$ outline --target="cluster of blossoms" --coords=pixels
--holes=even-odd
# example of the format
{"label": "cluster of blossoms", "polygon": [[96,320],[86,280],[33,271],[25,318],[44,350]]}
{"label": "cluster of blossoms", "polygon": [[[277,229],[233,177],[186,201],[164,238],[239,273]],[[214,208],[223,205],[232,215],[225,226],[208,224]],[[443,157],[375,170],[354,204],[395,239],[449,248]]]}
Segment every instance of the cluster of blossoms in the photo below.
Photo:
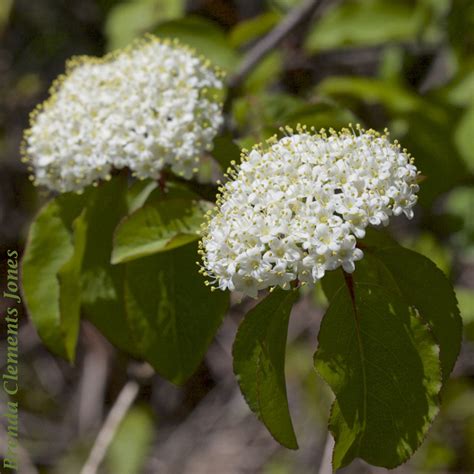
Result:
{"label": "cluster of blossoms", "polygon": [[326,271],[342,267],[347,272],[354,272],[354,262],[363,258],[363,253],[356,245],[356,238],[364,238],[367,225],[387,225],[390,216],[404,214],[411,219],[417,198],[417,171],[412,158],[396,143],[389,143],[387,132],[384,136],[372,130],[347,130],[316,133],[299,126],[295,135],[291,129],[286,128],[287,136],[277,141],[275,136],[265,144],[256,146],[251,152],[244,151],[241,167],[228,171],[233,179],[223,186],[216,211],[209,216],[200,250],[204,263],[202,270],[209,278],[213,288],[236,290],[255,298],[259,290],[279,286],[287,290],[293,282],[314,283],[322,278]]}
{"label": "cluster of blossoms", "polygon": [[103,179],[110,179],[111,170],[127,167],[139,178],[158,178],[163,168],[170,167],[173,172],[188,179],[196,172],[203,152],[211,148],[213,139],[222,123],[222,106],[220,96],[223,88],[222,73],[193,51],[175,41],[161,40],[150,36],[121,51],[112,53],[102,58],[80,57],[74,58],[67,63],[66,74],[58,78],[52,86],[50,98],[32,113],[30,130],[26,131],[23,147],[24,161],[29,162],[34,175],[32,179],[35,183],[61,192],[82,190],[85,186]]}

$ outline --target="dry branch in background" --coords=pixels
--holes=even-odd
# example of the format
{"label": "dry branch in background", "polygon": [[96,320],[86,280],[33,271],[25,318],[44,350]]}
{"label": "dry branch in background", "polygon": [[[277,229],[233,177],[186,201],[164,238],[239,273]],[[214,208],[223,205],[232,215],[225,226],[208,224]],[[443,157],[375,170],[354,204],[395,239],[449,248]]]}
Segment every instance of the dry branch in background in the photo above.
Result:
{"label": "dry branch in background", "polygon": [[126,384],[120,393],[105,422],[98,435],[92,450],[86,463],[81,471],[81,474],[96,474],[96,473],[106,454],[107,450],[111,443],[121,422],[127,413],[134,401],[139,391],[139,386],[137,382],[130,380]]}
{"label": "dry branch in background", "polygon": [[314,14],[319,6],[323,3],[322,0],[306,0],[298,7],[290,11],[290,12],[277,27],[272,30],[269,34],[265,36],[252,47],[246,55],[238,69],[229,80],[229,87],[232,89],[237,89],[248,75],[262,59],[263,59],[291,33],[297,29],[300,25]]}

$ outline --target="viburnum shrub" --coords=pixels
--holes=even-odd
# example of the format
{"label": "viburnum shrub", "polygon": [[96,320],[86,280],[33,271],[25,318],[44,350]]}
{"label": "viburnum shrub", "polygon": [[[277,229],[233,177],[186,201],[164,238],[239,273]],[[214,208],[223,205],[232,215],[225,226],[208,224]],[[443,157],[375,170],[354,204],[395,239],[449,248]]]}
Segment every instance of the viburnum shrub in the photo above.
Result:
{"label": "viburnum shrub", "polygon": [[356,238],[364,238],[367,225],[387,225],[390,216],[403,214],[412,219],[418,186],[416,182],[417,172],[412,159],[396,144],[391,144],[386,135],[382,136],[373,131],[354,130],[316,134],[308,133],[301,127],[296,135],[288,128],[289,135],[278,141],[275,136],[264,145],[256,145],[250,153],[244,155],[239,169],[230,173],[234,180],[226,182],[203,240],[204,265],[217,288],[235,290],[256,298],[258,290],[279,286],[288,290],[292,282],[315,283],[324,277],[326,271],[341,267],[350,274],[355,270],[355,262],[363,257],[363,251],[356,247]]}
{"label": "viburnum shrub", "polygon": [[116,347],[152,365],[158,374],[177,384],[185,382],[197,369],[229,306],[229,291],[260,299],[240,325],[233,348],[234,370],[246,401],[277,441],[291,449],[298,447],[288,408],[284,369],[287,332],[291,309],[304,289],[320,282],[330,303],[321,325],[313,366],[335,393],[328,426],[335,439],[333,462],[334,470],[359,457],[375,465],[391,468],[407,460],[420,445],[438,411],[442,389],[453,368],[461,343],[461,323],[455,295],[445,275],[428,258],[400,246],[381,229],[395,216],[413,217],[419,186],[419,173],[410,154],[387,134],[357,127],[326,131],[300,125],[242,152],[240,163],[232,162],[224,183],[217,189],[216,164],[204,179],[192,179],[213,159],[227,164],[237,148],[224,127],[223,100],[225,93],[223,75],[195,52],[177,42],[148,38],[101,59],[81,58],[68,62],[66,74],[54,82],[49,99],[33,113],[31,127],[25,134],[24,153],[36,184],[58,192],[40,211],[30,229],[23,260],[23,289],[30,316],[46,346],[58,355],[74,361],[81,317],[92,322]]}
{"label": "viburnum shrub", "polygon": [[24,154],[34,171],[34,182],[60,192],[79,191],[90,184],[102,179],[110,179],[111,170],[127,167],[139,178],[158,178],[162,169],[168,166],[175,173],[188,179],[198,171],[202,152],[211,149],[213,139],[222,123],[221,105],[217,91],[222,89],[221,73],[202,57],[198,57],[191,49],[175,41],[162,41],[150,35],[122,51],[114,52],[102,58],[78,57],[67,62],[65,74],[57,79],[50,90],[50,98],[36,109],[31,116],[31,128],[25,133]]}

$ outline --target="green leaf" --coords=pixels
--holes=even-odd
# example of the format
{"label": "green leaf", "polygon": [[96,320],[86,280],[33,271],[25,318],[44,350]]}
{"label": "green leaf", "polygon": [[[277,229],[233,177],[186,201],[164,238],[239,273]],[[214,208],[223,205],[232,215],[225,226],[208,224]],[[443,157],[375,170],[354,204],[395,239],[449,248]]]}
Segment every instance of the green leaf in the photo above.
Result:
{"label": "green leaf", "polygon": [[337,293],[340,288],[344,285],[343,275],[341,273],[339,269],[327,272],[326,273],[321,281],[321,284],[324,294],[329,301],[331,301]]}
{"label": "green leaf", "polygon": [[152,447],[152,443],[154,435],[154,425],[151,412],[147,408],[141,407],[134,407],[129,412],[120,425],[114,439],[107,452],[106,463],[109,472],[115,474],[126,474],[143,472],[149,454]]}
{"label": "green leaf", "polygon": [[232,30],[230,34],[230,42],[234,48],[238,48],[243,46],[250,42],[255,40],[264,35],[275,26],[276,26],[281,18],[281,15],[273,11],[269,11],[247,20],[238,23]]}
{"label": "green leaf", "polygon": [[110,262],[112,247],[113,233],[119,221],[127,213],[127,178],[122,176],[116,176],[109,182],[105,182],[93,190],[91,198],[88,200],[85,212],[85,219],[87,223],[87,245],[85,251],[81,278],[82,288],[82,304],[84,316],[92,322],[107,338],[113,344],[123,350],[135,355],[139,353],[139,348],[135,347],[131,342],[127,321],[125,315],[123,295],[124,291],[123,284],[125,270],[123,266],[112,266]]}
{"label": "green leaf", "polygon": [[262,59],[248,75],[242,85],[242,89],[244,93],[257,95],[267,90],[272,88],[279,80],[281,76],[283,67],[283,56],[281,50],[275,50]]}
{"label": "green leaf", "polygon": [[263,125],[270,124],[273,126],[281,125],[287,115],[305,104],[301,98],[293,95],[281,93],[275,93],[273,94],[266,94],[250,95],[238,98],[234,101],[232,113],[234,118],[240,129],[249,131],[252,135],[252,143],[255,143],[255,129],[259,130]]}
{"label": "green leaf", "polygon": [[336,442],[333,454],[333,468],[338,469],[348,464],[358,456],[371,464],[391,468],[395,467],[408,459],[420,445],[438,411],[438,396],[441,386],[441,374],[438,356],[439,350],[428,327],[424,325],[414,309],[390,286],[361,282],[356,276],[352,283],[340,288],[334,296],[320,328],[318,349],[315,355],[315,368],[330,386],[336,396],[331,414],[329,426]]}
{"label": "green leaf", "polygon": [[401,45],[393,45],[385,47],[381,54],[380,63],[378,67],[378,77],[386,83],[384,84],[394,84],[398,82],[402,83],[404,61],[405,57],[405,51]]}
{"label": "green leaf", "polygon": [[385,0],[350,0],[339,4],[327,11],[321,19],[317,22],[307,38],[305,46],[311,52],[351,45],[352,46],[373,45],[387,42],[414,39],[420,31],[423,23],[423,13],[420,8],[415,8],[411,5],[401,2],[393,2]]}
{"label": "green leaf", "polygon": [[374,78],[370,78],[350,76],[333,76],[322,81],[317,87],[317,92],[339,99],[347,97],[364,101],[369,104],[381,104],[387,108],[391,113],[404,113],[413,112],[428,105],[415,94],[398,84]]}
{"label": "green leaf", "polygon": [[[80,213],[86,196],[67,193],[53,199],[43,207],[30,227],[28,238],[22,262],[22,273],[23,293],[29,314],[42,340],[51,351],[72,361],[77,337],[79,304],[75,279],[82,256],[84,232],[82,217],[75,220]],[[62,284],[66,293],[60,298]],[[74,237],[74,226],[77,231]]]}
{"label": "green leaf", "polygon": [[8,23],[13,5],[13,0],[6,0],[0,4],[0,33],[3,33],[5,26],[9,24]]}
{"label": "green leaf", "polygon": [[73,253],[69,261],[65,263],[59,271],[57,276],[60,288],[59,303],[61,317],[60,324],[64,339],[64,342],[67,356],[70,361],[74,360],[79,331],[81,298],[81,285],[80,281],[81,269],[86,243],[86,235],[87,229],[83,211],[79,217],[75,219],[72,225],[73,229],[73,238],[74,242]]}
{"label": "green leaf", "polygon": [[315,104],[306,104],[289,113],[285,118],[285,124],[295,128],[299,124],[303,124],[309,127],[313,127],[317,130],[324,128],[336,127],[337,128],[347,127],[347,124],[358,120],[357,118],[350,110],[327,103],[319,103]]}
{"label": "green leaf", "polygon": [[[449,37],[450,44],[455,47],[458,55],[462,62],[468,63],[468,61],[472,56],[472,45],[474,40],[474,36],[473,32],[474,28],[474,5],[471,0],[458,0],[451,3],[449,7],[449,14],[446,18],[447,22],[447,30]],[[471,96],[471,101],[473,96]]]}
{"label": "green leaf", "polygon": [[239,328],[233,348],[234,371],[238,379],[241,390],[250,408],[262,421],[276,440],[290,449],[297,449],[298,447],[289,411],[286,390],[284,367],[288,323],[291,309],[298,296],[297,291],[287,291],[276,289],[247,314]]}
{"label": "green leaf", "polygon": [[181,384],[195,371],[202,359],[228,307],[228,294],[220,291],[211,292],[205,285],[196,263],[197,253],[197,245],[193,243],[183,247],[130,262],[126,266],[125,300],[127,315],[134,344],[141,348],[142,356],[164,377],[174,383]]}
{"label": "green leaf", "polygon": [[421,232],[415,237],[407,239],[403,239],[402,242],[404,246],[418,253],[423,255],[429,259],[446,275],[450,275],[452,262],[452,250],[448,247],[442,244],[440,240],[432,232]]}
{"label": "green leaf", "polygon": [[212,154],[219,164],[224,172],[228,169],[232,161],[239,163],[240,161],[240,155],[241,153],[240,148],[233,140],[232,136],[229,134],[225,134],[219,136],[214,139],[214,144]]}
{"label": "green leaf", "polygon": [[233,70],[237,64],[239,57],[236,51],[232,47],[223,29],[216,23],[199,16],[189,16],[183,18],[162,23],[154,30],[154,34],[161,37],[177,38],[194,49],[199,53],[203,55],[216,65],[227,71]]}
{"label": "green leaf", "polygon": [[122,221],[115,231],[112,258],[112,264],[121,263],[168,250],[181,246],[198,239],[201,225],[204,221],[205,214],[213,205],[204,201],[192,201],[188,199],[163,199],[146,205],[136,211]]}
{"label": "green leaf", "polygon": [[453,237],[458,246],[463,249],[463,254],[465,254],[467,258],[472,258],[474,255],[474,189],[471,187],[456,187],[449,195],[446,201],[446,210],[458,219],[461,223],[460,229],[458,231]]}
{"label": "green leaf", "polygon": [[474,105],[471,105],[466,111],[462,117],[456,129],[454,139],[460,153],[465,163],[470,171],[474,173],[474,142],[473,138],[474,122]]}
{"label": "green leaf", "polygon": [[461,309],[462,318],[465,325],[474,325],[474,291],[472,288],[468,288],[459,286],[456,289],[456,295],[459,302],[459,306]]}
{"label": "green leaf", "polygon": [[451,373],[460,350],[462,339],[462,322],[457,304],[456,296],[450,283],[441,270],[429,259],[413,251],[404,248],[400,246],[377,249],[372,253],[389,272],[396,286],[407,303],[416,309],[424,321],[428,323],[440,347],[440,357],[444,383]]}
{"label": "green leaf", "polygon": [[111,50],[127,46],[132,40],[148,31],[158,23],[167,20],[179,17],[184,13],[185,0],[129,0],[118,4],[113,8],[107,16],[105,27],[105,32],[108,42],[108,49]]}
{"label": "green leaf", "polygon": [[443,98],[453,104],[463,107],[474,102],[474,69],[467,64],[461,65],[466,70],[461,70],[453,80],[452,79],[443,91]]}
{"label": "green leaf", "polygon": [[449,190],[466,178],[468,172],[465,164],[454,142],[453,134],[448,132],[452,129],[452,124],[456,122],[459,111],[455,108],[450,108],[445,105],[442,115],[438,114],[433,114],[432,109],[425,107],[421,110],[407,115],[407,134],[400,140],[415,158],[416,165],[427,178],[420,187],[419,200],[422,205],[426,207],[432,205],[434,199],[442,193]]}
{"label": "green leaf", "polygon": [[[235,120],[241,129],[249,131],[252,135],[249,145],[255,143],[257,137],[264,139],[274,134],[282,126],[289,125],[295,127],[298,123],[319,129],[325,127],[345,127],[349,122],[358,120],[349,110],[331,103],[319,101],[315,103],[304,102],[300,97],[288,94],[279,93],[265,94],[251,95],[237,99],[234,103],[233,114]],[[256,136],[261,129],[265,132]]]}
{"label": "green leaf", "polygon": [[127,195],[127,209],[129,214],[137,210],[144,205],[154,190],[158,188],[158,184],[156,180],[147,179],[145,180],[139,180],[133,183],[128,190]]}
{"label": "green leaf", "polygon": [[[384,238],[379,232],[376,238],[372,232],[371,237],[363,240],[364,259],[357,263],[355,276],[361,281],[373,283],[392,289],[410,306],[415,308],[418,314],[429,326],[437,342],[440,346],[440,357],[443,379],[443,383],[449,377],[459,353],[462,340],[462,321],[459,311],[455,294],[451,284],[444,274],[432,261],[416,252],[399,246],[393,240],[388,239],[384,242]],[[344,284],[343,274],[339,271],[328,272],[322,281],[324,290],[328,298],[332,300],[335,294]]]}
{"label": "green leaf", "polygon": [[[364,250],[365,255],[367,248],[389,247],[398,245],[397,243],[387,232],[370,228],[368,228],[365,237],[358,244],[359,247]],[[338,268],[338,270],[327,272],[321,282],[322,288],[327,299],[331,300],[339,289],[346,284],[345,283],[342,272]],[[373,274],[374,270],[368,262],[365,256],[363,261],[356,263],[357,272],[365,272],[365,280],[367,280],[369,275]],[[379,276],[376,272],[374,283],[376,283]]]}

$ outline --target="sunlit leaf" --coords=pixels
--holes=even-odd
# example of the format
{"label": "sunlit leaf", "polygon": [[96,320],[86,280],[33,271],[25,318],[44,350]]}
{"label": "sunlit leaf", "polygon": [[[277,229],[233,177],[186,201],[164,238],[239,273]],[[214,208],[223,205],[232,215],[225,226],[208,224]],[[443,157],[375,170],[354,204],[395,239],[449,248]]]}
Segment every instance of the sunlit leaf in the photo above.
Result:
{"label": "sunlit leaf", "polygon": [[383,0],[352,0],[336,4],[333,8],[325,13],[323,17],[316,23],[306,41],[306,47],[310,52],[350,45],[369,45],[383,43],[390,41],[401,41],[415,38],[422,28],[424,18],[422,10],[406,3]]}
{"label": "sunlit leaf", "polygon": [[423,106],[422,100],[415,94],[397,84],[373,78],[356,77],[348,76],[333,76],[321,82],[317,88],[318,92],[339,99],[344,98],[361,100],[369,104],[382,104],[389,110],[396,113],[403,113],[415,111]]}
{"label": "sunlit leaf", "polygon": [[[23,292],[30,317],[45,345],[53,352],[73,361],[78,330],[80,300],[78,296],[79,287],[77,276],[82,261],[84,241],[84,220],[80,214],[86,197],[68,193],[55,198],[45,205],[31,225],[22,263],[22,276]],[[61,285],[66,292],[61,296]]]}
{"label": "sunlit leaf", "polygon": [[154,29],[153,33],[161,37],[177,38],[186,44],[192,47],[199,53],[203,55],[213,63],[227,71],[233,70],[237,64],[239,56],[232,47],[225,33],[218,24],[204,18],[196,16],[191,16],[162,23]]}
{"label": "sunlit leaf", "polygon": [[57,276],[60,290],[59,301],[61,320],[61,330],[63,334],[66,352],[68,359],[73,361],[75,357],[76,345],[79,333],[79,329],[81,298],[81,271],[86,244],[87,230],[87,224],[84,211],[74,221],[72,225],[73,233],[74,250],[70,260],[64,264],[59,271]]}
{"label": "sunlit leaf", "polygon": [[474,102],[466,111],[462,117],[457,127],[455,134],[455,142],[462,157],[465,163],[471,172],[474,173]]}
{"label": "sunlit leaf", "polygon": [[[399,245],[392,239],[383,233],[372,231],[360,244],[364,252],[364,259],[356,264],[356,276],[362,281],[381,285],[386,288],[391,288],[401,296],[404,301],[416,310],[418,314],[431,329],[437,342],[440,346],[440,356],[443,379],[444,383],[449,376],[460,351],[462,336],[462,322],[458,308],[456,296],[449,280],[437,266],[428,258],[412,250],[407,249]],[[340,271],[332,271],[325,276],[322,282],[325,293],[331,301],[340,287],[344,286],[344,280]]]}
{"label": "sunlit leaf", "polygon": [[341,288],[335,293],[321,325],[319,336],[319,346],[315,356],[315,368],[327,382],[337,398],[332,409],[329,425],[336,442],[333,455],[333,469],[339,469],[359,457],[374,465],[393,468],[407,460],[422,442],[438,410],[438,396],[441,386],[441,373],[438,355],[439,349],[429,329],[392,285],[381,285],[365,281],[365,275],[355,275],[354,280]]}
{"label": "sunlit leaf", "polygon": [[123,47],[127,45],[134,39],[143,35],[159,23],[168,20],[179,17],[183,14],[185,4],[185,0],[128,0],[115,6],[107,16],[107,20],[105,26],[105,31],[108,41],[108,49],[111,50]]}
{"label": "sunlit leaf", "polygon": [[158,184],[156,180],[140,180],[133,183],[128,190],[127,195],[127,207],[128,213],[132,213],[144,205],[146,201],[150,196],[153,191],[158,188]]}
{"label": "sunlit leaf", "polygon": [[273,28],[279,21],[282,17],[276,12],[270,11],[239,23],[234,27],[230,34],[230,41],[233,47],[241,47],[250,42],[265,34]]}
{"label": "sunlit leaf", "polygon": [[113,264],[121,263],[178,247],[198,239],[201,225],[204,221],[205,214],[213,205],[203,201],[192,201],[188,199],[165,199],[148,203],[124,219],[116,229],[114,237],[114,244],[111,260]]}
{"label": "sunlit leaf", "polygon": [[297,291],[286,291],[277,289],[268,296],[246,315],[239,328],[233,348],[234,371],[238,379],[241,390],[250,408],[262,421],[275,439],[288,448],[297,449],[298,447],[289,411],[287,398],[284,368],[288,325],[291,309],[298,296]]}
{"label": "sunlit leaf", "polygon": [[332,104],[324,103],[315,103],[301,106],[285,117],[285,123],[291,127],[295,127],[299,124],[303,124],[309,127],[313,127],[317,130],[324,128],[328,128],[333,127],[338,128],[347,127],[348,122],[349,123],[357,121],[357,117],[347,109]]}
{"label": "sunlit leaf", "polygon": [[256,94],[269,89],[279,80],[283,66],[283,57],[280,51],[274,51],[266,56],[249,74],[246,78],[241,88],[246,92],[252,94]]}

